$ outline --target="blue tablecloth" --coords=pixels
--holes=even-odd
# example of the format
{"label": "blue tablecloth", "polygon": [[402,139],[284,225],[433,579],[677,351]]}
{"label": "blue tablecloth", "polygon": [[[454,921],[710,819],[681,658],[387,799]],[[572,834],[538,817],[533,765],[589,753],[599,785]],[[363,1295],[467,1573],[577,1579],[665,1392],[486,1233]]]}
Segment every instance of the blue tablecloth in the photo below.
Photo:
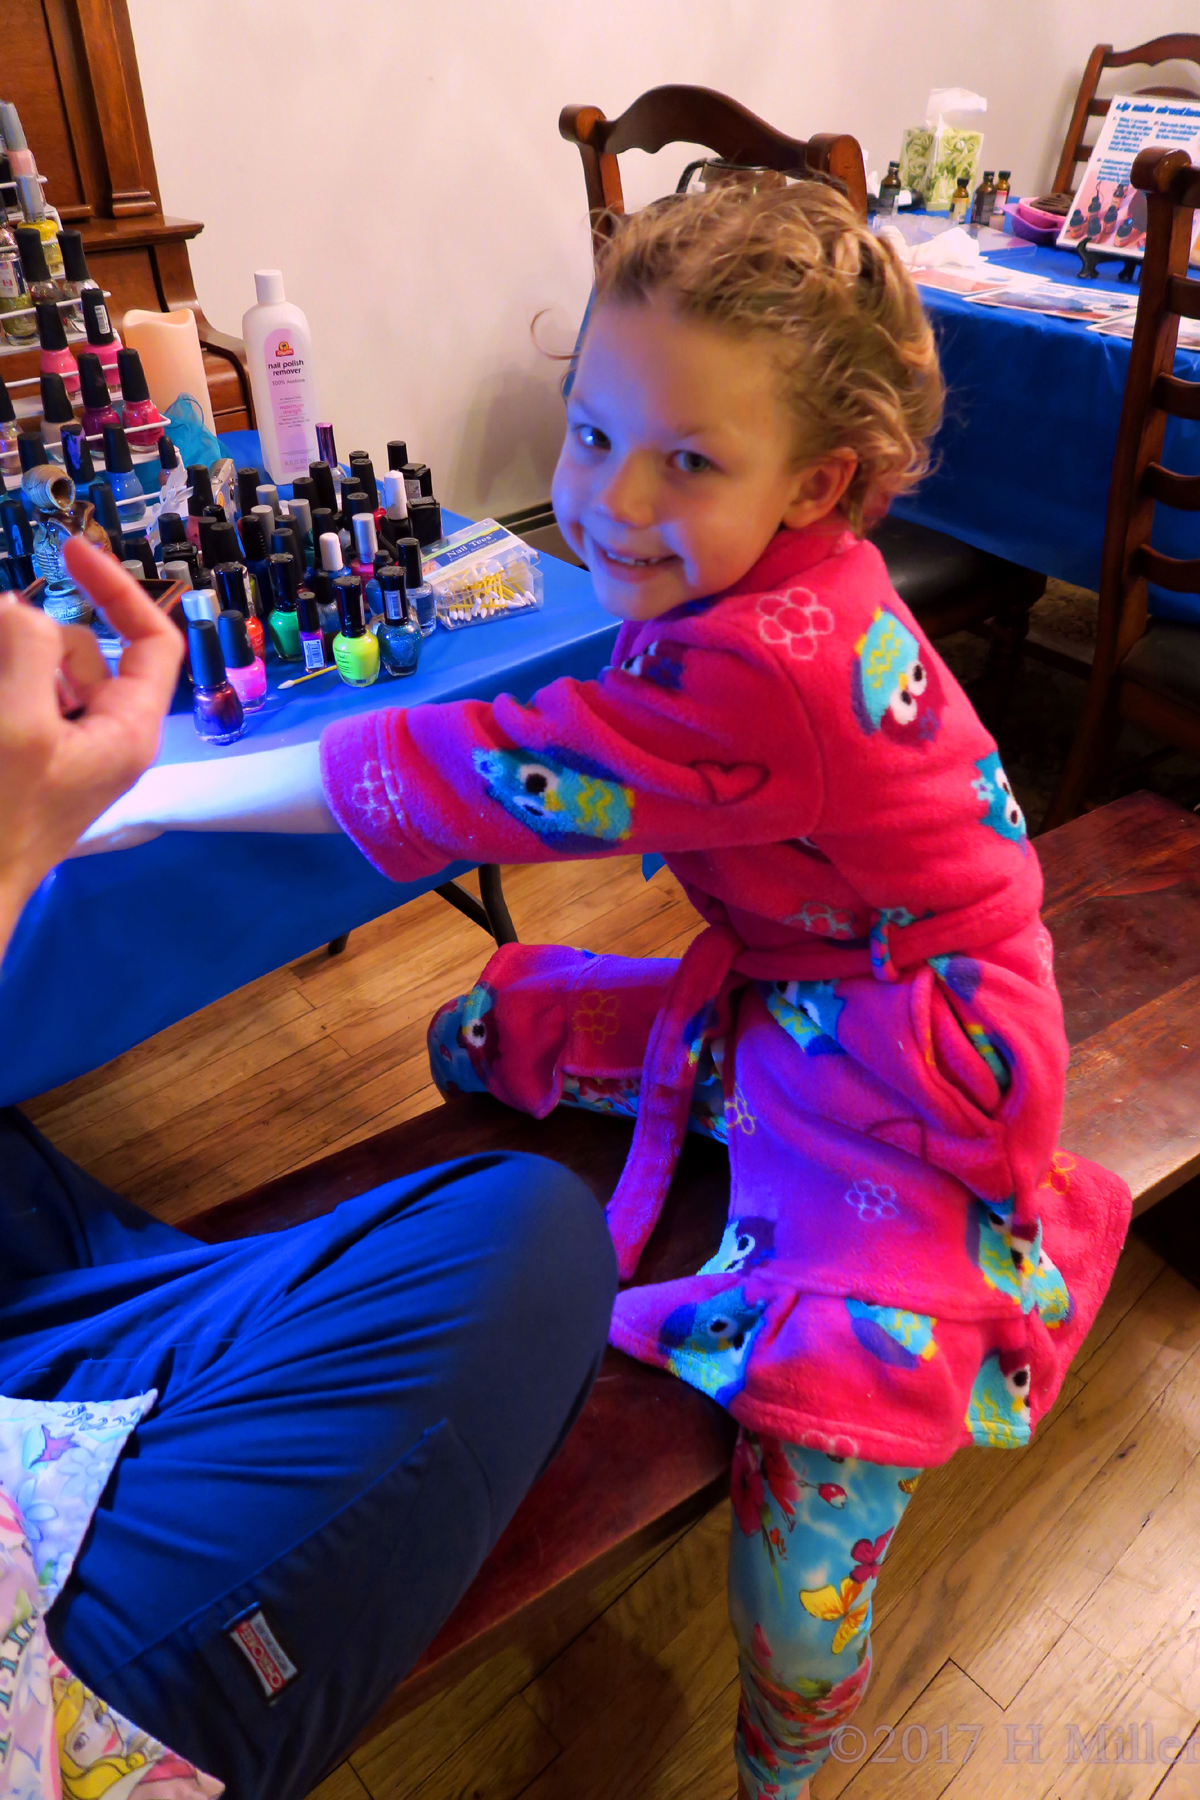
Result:
{"label": "blue tablecloth", "polygon": [[[348,840],[339,836],[169,832],[135,849],[69,860],[47,879],[25,910],[0,973],[0,1104],[27,1098],[73,1078],[251,980],[412,899],[470,864],[419,883],[398,886],[376,873]],[[426,640],[416,675],[352,691],[334,673],[280,695],[276,684],[297,669],[270,663],[270,696],[237,744],[221,750],[200,743],[186,697],[166,720],[160,762],[236,757],[265,748],[314,740],[331,720],[368,709],[512,693],[523,699],[561,674],[589,678],[608,660],[617,625],[596,603],[585,572],[552,558],[543,558],[545,604],[542,612],[452,633],[440,629]],[[256,434],[235,432],[224,438],[240,466],[259,462]],[[447,531],[467,522],[446,514]]]}
{"label": "blue tablecloth", "polygon": [[[1091,331],[1080,323],[987,306],[925,286],[921,295],[935,324],[948,390],[946,420],[935,447],[936,466],[921,487],[894,507],[896,513],[1053,576],[1097,589],[1109,482],[1130,351],[1129,341]],[[1038,248],[989,259],[1015,271],[1047,277],[1090,291],[1137,292],[1111,279],[1081,282],[1074,252]],[[1200,515],[1158,506],[1152,542],[1167,555],[1200,556]],[[1172,419],[1168,424],[1163,461],[1184,473],[1200,473],[1200,422]],[[1161,614],[1200,623],[1200,597],[1151,590],[1151,608]],[[1200,354],[1179,351],[1176,371],[1187,380],[1200,380]]]}

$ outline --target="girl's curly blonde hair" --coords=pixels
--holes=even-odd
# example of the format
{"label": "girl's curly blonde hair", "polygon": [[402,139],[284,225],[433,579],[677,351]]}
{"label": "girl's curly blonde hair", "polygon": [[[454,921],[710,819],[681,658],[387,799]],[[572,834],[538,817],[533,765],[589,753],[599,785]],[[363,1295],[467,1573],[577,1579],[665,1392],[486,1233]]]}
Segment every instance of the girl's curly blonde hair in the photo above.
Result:
{"label": "girl's curly blonde hair", "polygon": [[840,191],[806,180],[783,189],[752,193],[735,185],[655,202],[633,215],[618,218],[596,264],[596,301],[628,301],[661,295],[684,316],[768,339],[775,345],[786,402],[795,419],[798,463],[847,447],[859,463],[841,505],[855,531],[882,515],[893,498],[916,484],[929,468],[929,443],[941,421],[944,392],[933,336],[914,284],[889,243],[873,235]]}

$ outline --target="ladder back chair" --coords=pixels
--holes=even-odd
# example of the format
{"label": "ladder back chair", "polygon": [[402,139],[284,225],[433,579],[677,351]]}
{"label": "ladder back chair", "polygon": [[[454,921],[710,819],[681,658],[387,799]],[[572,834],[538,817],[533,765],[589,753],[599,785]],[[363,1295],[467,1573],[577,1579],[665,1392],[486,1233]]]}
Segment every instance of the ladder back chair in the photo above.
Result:
{"label": "ladder back chair", "polygon": [[[1200,199],[1200,172],[1182,151],[1148,147],[1133,162],[1132,182],[1147,194],[1147,232],[1134,331],[1107,506],[1095,650],[1083,715],[1043,828],[1050,829],[1077,814],[1110,753],[1122,720],[1134,722],[1181,750],[1200,756],[1200,557],[1172,558],[1151,547],[1150,538],[1157,504],[1200,513],[1200,474],[1174,472],[1160,462],[1168,417],[1200,421],[1200,382],[1181,379],[1173,373],[1180,318],[1200,319],[1200,279],[1188,277],[1188,261]],[[1152,617],[1148,613],[1147,582],[1172,591],[1197,595],[1197,625]]]}
{"label": "ladder back chair", "polygon": [[583,167],[596,250],[611,232],[614,218],[624,213],[624,199],[617,158],[632,149],[653,153],[675,142],[702,145],[729,163],[763,167],[800,178],[828,177],[841,184],[864,219],[867,211],[866,183],[861,149],[856,139],[846,134],[821,134],[802,141],[780,132],[729,97],[701,86],[666,85],[645,92],[615,120],[609,120],[598,106],[572,105],[561,110],[559,125],[561,136],[578,147]]}
{"label": "ladder back chair", "polygon": [[[594,257],[599,254],[625,208],[617,157],[631,148],[654,152],[673,142],[704,145],[729,162],[765,167],[804,178],[830,178],[841,183],[864,219],[867,211],[862,156],[857,140],[847,134],[826,134],[799,141],[778,131],[732,99],[708,89],[673,85],[649,90],[612,121],[597,106],[566,106],[559,117],[560,134],[580,150],[592,223]],[[883,556],[894,587],[932,639],[969,628],[989,638],[989,654],[984,673],[971,689],[971,698],[990,729],[999,721],[1018,670],[1033,605],[1045,589],[1045,576],[926,527],[889,516],[869,534]],[[543,511],[535,523],[549,534],[551,515]]]}
{"label": "ladder back chair", "polygon": [[[1097,98],[1098,81],[1105,70],[1139,65],[1153,67],[1169,61],[1185,61],[1200,66],[1200,34],[1177,33],[1163,36],[1124,51],[1115,51],[1111,45],[1095,45],[1081,81],[1053,185],[1054,193],[1070,194],[1075,190],[1077,165],[1087,162],[1093,146],[1082,141],[1090,118],[1102,118],[1109,112],[1110,100]],[[1200,98],[1200,89],[1165,86],[1151,86],[1134,90],[1139,94],[1188,99]]]}

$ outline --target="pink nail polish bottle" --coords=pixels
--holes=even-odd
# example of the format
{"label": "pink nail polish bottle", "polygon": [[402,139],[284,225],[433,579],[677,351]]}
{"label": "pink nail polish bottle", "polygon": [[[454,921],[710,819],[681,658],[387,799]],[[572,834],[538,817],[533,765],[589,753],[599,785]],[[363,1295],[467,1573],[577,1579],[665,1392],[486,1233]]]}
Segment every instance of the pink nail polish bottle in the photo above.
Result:
{"label": "pink nail polish bottle", "polygon": [[217,622],[221,648],[225,659],[226,677],[241,702],[245,714],[260,710],[266,698],[266,675],[264,662],[250,648],[247,631],[247,621],[240,611],[230,609],[221,612]]}
{"label": "pink nail polish bottle", "polygon": [[92,352],[85,352],[78,357],[78,370],[83,406],[82,421],[85,433],[90,438],[100,437],[106,425],[120,425],[120,418],[111,401],[103,367],[98,356]]}
{"label": "pink nail polish bottle", "polygon": [[137,351],[124,347],[118,351],[117,360],[123,404],[123,423],[131,448],[143,452],[154,452],[162,429],[160,414],[150,398],[145,375]]}
{"label": "pink nail polish bottle", "polygon": [[40,372],[44,374],[56,374],[60,376],[72,401],[78,400],[80,393],[80,380],[76,362],[68,349],[64,326],[57,304],[51,301],[38,301],[36,305],[37,328],[41,347]]}
{"label": "pink nail polish bottle", "polygon": [[119,384],[118,353],[122,347],[121,339],[112,328],[103,294],[98,288],[92,289],[85,288],[80,296],[87,336],[87,350],[80,353],[92,352],[99,357],[110,391]]}

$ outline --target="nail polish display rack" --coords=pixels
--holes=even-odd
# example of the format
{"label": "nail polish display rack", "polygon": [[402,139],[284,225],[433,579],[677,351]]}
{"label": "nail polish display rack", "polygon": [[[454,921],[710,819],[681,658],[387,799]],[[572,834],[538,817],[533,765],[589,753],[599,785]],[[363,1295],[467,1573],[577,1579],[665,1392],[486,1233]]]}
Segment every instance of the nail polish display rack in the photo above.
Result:
{"label": "nail polish display rack", "polygon": [[[0,336],[0,360],[38,349],[37,337],[18,342],[6,342]],[[64,319],[64,328],[68,339],[77,343],[86,340],[86,335],[81,325],[69,317]],[[4,314],[0,314],[0,333],[3,333],[3,320],[36,315],[33,305],[25,308],[15,308]],[[78,311],[81,303],[78,298],[70,296],[56,297],[55,303],[61,313],[73,308]],[[35,376],[5,381],[10,389],[25,386],[37,386],[39,377]],[[111,296],[111,290],[100,289],[106,302]]]}

